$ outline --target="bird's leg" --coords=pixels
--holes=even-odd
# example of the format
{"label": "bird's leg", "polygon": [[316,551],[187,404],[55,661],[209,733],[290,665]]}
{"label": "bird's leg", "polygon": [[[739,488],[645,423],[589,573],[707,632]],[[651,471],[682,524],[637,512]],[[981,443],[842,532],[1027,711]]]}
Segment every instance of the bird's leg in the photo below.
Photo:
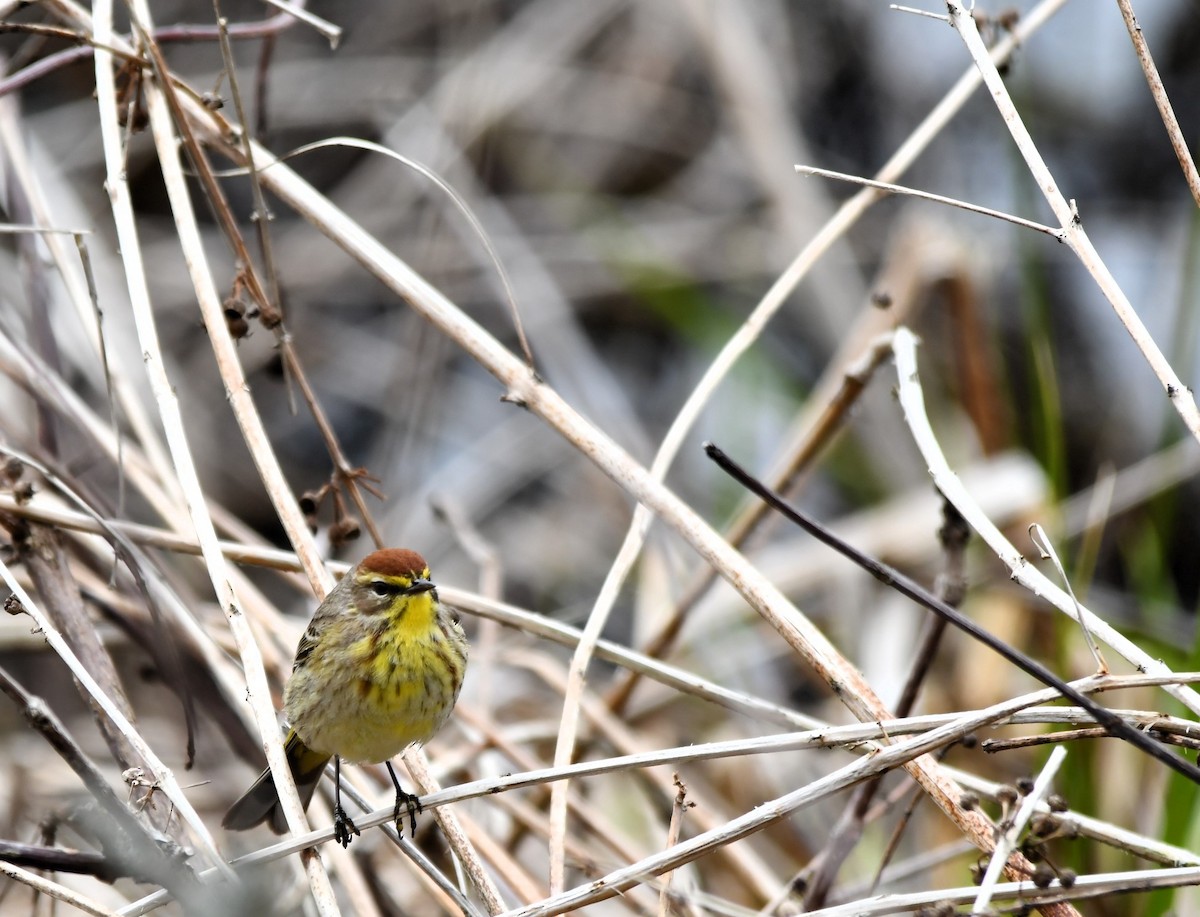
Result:
{"label": "bird's leg", "polygon": [[340,756],[334,755],[335,781],[334,830],[334,840],[342,845],[344,849],[349,847],[352,835],[361,835],[359,830],[342,807],[340,799]]}
{"label": "bird's leg", "polygon": [[408,793],[403,790],[396,774],[390,761],[387,761],[386,766],[396,791],[396,798],[393,815],[397,830],[402,834],[403,830],[401,815],[402,804],[406,809],[409,817],[411,835],[415,837],[416,825],[416,815],[424,810],[417,795]]}

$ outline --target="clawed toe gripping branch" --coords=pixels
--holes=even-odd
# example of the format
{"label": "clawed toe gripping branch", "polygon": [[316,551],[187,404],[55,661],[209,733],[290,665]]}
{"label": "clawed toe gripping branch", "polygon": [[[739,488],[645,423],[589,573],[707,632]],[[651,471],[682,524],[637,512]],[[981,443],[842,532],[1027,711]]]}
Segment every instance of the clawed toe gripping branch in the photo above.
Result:
{"label": "clawed toe gripping branch", "polygon": [[[424,811],[419,796],[403,790],[391,762],[385,763],[396,793],[393,814],[393,821],[398,832],[403,833],[403,816],[407,812],[410,834],[415,837],[416,830],[416,816]],[[348,848],[354,836],[361,836],[361,832],[341,804],[340,757],[334,756],[335,800],[333,814],[334,840],[344,848]]]}
{"label": "clawed toe gripping branch", "polygon": [[415,837],[416,830],[416,815],[424,811],[419,798],[416,794],[408,793],[402,789],[390,760],[386,766],[394,786],[396,795],[393,818],[397,831],[403,835],[403,827],[401,813],[402,807],[406,810],[409,818],[410,834]]}
{"label": "clawed toe gripping branch", "polygon": [[334,840],[346,849],[349,845],[353,836],[360,836],[360,831],[345,811],[341,803],[340,756],[334,756],[334,772],[335,802],[333,812],[334,826]]}

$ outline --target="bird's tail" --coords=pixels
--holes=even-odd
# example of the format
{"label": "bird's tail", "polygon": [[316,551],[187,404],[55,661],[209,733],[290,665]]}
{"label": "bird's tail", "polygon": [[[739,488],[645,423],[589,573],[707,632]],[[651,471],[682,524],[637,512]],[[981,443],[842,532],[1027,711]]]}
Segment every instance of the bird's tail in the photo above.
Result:
{"label": "bird's tail", "polygon": [[[278,835],[287,831],[286,821],[269,767],[257,779],[241,798],[234,803],[224,816],[222,826],[230,830],[247,830],[265,822]],[[287,735],[284,746],[288,762],[303,806],[307,808],[330,757],[309,749],[292,728]]]}

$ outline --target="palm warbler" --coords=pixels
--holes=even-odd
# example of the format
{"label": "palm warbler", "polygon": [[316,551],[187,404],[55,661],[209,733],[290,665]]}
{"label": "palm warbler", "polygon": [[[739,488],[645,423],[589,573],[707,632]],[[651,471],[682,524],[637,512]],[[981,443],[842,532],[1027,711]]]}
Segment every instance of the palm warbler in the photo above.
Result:
{"label": "palm warbler", "polygon": [[[285,741],[286,756],[302,802],[307,806],[331,757],[335,766],[334,838],[346,848],[358,830],[340,805],[339,760],[361,763],[385,762],[396,790],[395,821],[400,828],[401,808],[406,806],[413,833],[420,799],[403,791],[389,760],[412,745],[427,742],[444,724],[457,701],[467,661],[467,643],[456,612],[440,603],[425,560],[410,549],[382,549],[369,555],[347,574],[320,604],[299,643],[284,697],[284,712],[291,726]],[[283,833],[287,826],[269,768],[225,814],[223,826],[243,831],[266,821],[276,833]]]}

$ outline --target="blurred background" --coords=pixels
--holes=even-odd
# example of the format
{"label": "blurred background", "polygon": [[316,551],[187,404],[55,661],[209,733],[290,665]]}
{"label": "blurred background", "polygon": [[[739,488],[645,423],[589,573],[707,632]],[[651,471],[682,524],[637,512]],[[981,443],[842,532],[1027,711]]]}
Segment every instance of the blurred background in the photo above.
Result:
{"label": "blurred background", "polygon": [[[793,172],[798,163],[871,177],[970,66],[954,30],[874,0],[714,2],[412,0],[404,3],[309,4],[344,30],[337,47],[300,23],[233,41],[239,81],[256,138],[277,154],[340,135],[374,141],[437,172],[477,215],[507,272],[540,375],[570,403],[645,465],[714,356],[855,187]],[[1080,596],[1145,648],[1177,668],[1195,667],[1197,448],[1108,304],[1066,246],[1010,224],[930,203],[891,198],[877,205],[817,262],[717,391],[666,478],[670,487],[719,528],[745,503],[741,491],[706,461],[699,445],[710,438],[759,474],[785,462],[814,408],[810,397],[865,349],[864,329],[906,322],[923,337],[922,376],[942,445],[992,516],[1032,558],[1025,527],[1035,520],[1050,530]],[[386,542],[421,549],[439,582],[475,589],[480,570],[436,507],[470,523],[495,553],[504,600],[582,627],[629,524],[633,501],[539,419],[508,403],[494,379],[297,215],[276,203],[270,226],[285,327],[350,462],[372,473],[386,499],[370,503]],[[1016,52],[1004,75],[1038,146],[1114,275],[1183,379],[1196,376],[1200,223],[1115,4],[1074,0]],[[11,158],[22,146],[59,226],[86,228],[109,358],[150,404],[105,190],[91,57],[81,56],[4,94],[6,220],[29,222]],[[150,137],[133,132],[126,157],[159,332],[206,492],[250,533],[287,544],[230,412],[185,267]],[[893,371],[877,371],[843,429],[792,493],[797,502],[928,584],[941,571],[940,507],[892,397]],[[34,352],[103,419],[109,415],[102,367],[37,242],[0,238],[1,439],[70,473],[106,513],[117,513],[116,469],[62,416],[48,438],[13,354]],[[361,149],[333,146],[300,154],[290,164],[512,349],[520,346],[498,274],[477,234],[434,182],[393,159]],[[899,694],[922,615],[800,534],[769,524],[745,549],[891,701]],[[728,686],[843,722],[848,715],[731,589],[714,586],[696,604],[666,658]],[[1047,223],[1054,220],[985,92],[976,94],[907,172],[902,183]],[[321,435],[282,367],[275,336],[250,318],[238,355],[294,491],[317,492],[333,473]],[[969,612],[1072,676],[1091,667],[1076,630],[1008,583],[1006,570],[976,545],[968,556]],[[639,648],[662,627],[701,569],[685,543],[656,526],[605,634]],[[1144,0],[1135,7],[1186,138],[1200,138],[1200,6],[1187,0]],[[1030,685],[986,653],[951,635],[920,710],[988,703]],[[209,4],[156,2],[153,10],[170,66],[194,88],[231,100],[218,46],[184,27],[212,27]],[[522,666],[499,666],[487,699],[469,681],[465,701],[490,707],[498,722],[536,722],[535,745],[549,755],[558,714],[555,689]],[[1189,804],[1138,812],[1137,798],[1095,790],[1100,754],[1077,763],[1073,778],[1101,816],[1183,842],[1191,830],[1191,805],[1156,770],[1151,796]],[[81,702],[21,619],[0,620],[0,661],[98,742]],[[201,717],[200,769],[217,784],[195,791],[214,817],[255,765],[256,738]],[[637,729],[670,731],[666,744],[745,734],[743,722],[647,691],[626,712]],[[809,778],[823,765],[796,754],[773,766],[748,758],[710,775],[735,813]],[[3,766],[39,791],[40,806],[7,798],[0,823],[20,837],[69,784],[40,786],[31,765],[50,754],[3,708]],[[136,686],[159,677],[139,649],[122,649],[133,702],[163,733],[160,754],[178,765],[177,706]],[[782,825],[763,854],[784,880],[820,846],[827,823],[809,814]],[[70,46],[58,37],[15,32],[2,36],[9,77]],[[299,628],[313,605],[308,593],[260,570],[251,578]],[[986,38],[1001,39],[1035,3],[977,3]],[[199,565],[161,556],[176,589],[204,607],[212,603]],[[231,293],[233,260],[211,213],[200,206],[219,288]],[[329,555],[353,561],[370,549],[366,539],[331,545],[328,527],[342,517],[327,497],[314,515]],[[970,762],[998,780],[1033,769],[1039,757],[1015,754]],[[254,204],[248,179],[232,174],[221,183],[247,233]],[[223,1],[220,12],[240,28],[273,16],[265,4]],[[51,8],[4,9],[19,23],[57,23]],[[121,513],[156,525],[154,509],[134,490]],[[93,611],[119,646],[114,606],[91,595]],[[602,693],[618,675],[596,662],[589,686]],[[505,632],[500,659],[525,639]],[[1140,913],[1148,898],[1110,912]],[[1098,854],[1072,853],[1086,869]],[[225,760],[232,746],[251,764]]]}

